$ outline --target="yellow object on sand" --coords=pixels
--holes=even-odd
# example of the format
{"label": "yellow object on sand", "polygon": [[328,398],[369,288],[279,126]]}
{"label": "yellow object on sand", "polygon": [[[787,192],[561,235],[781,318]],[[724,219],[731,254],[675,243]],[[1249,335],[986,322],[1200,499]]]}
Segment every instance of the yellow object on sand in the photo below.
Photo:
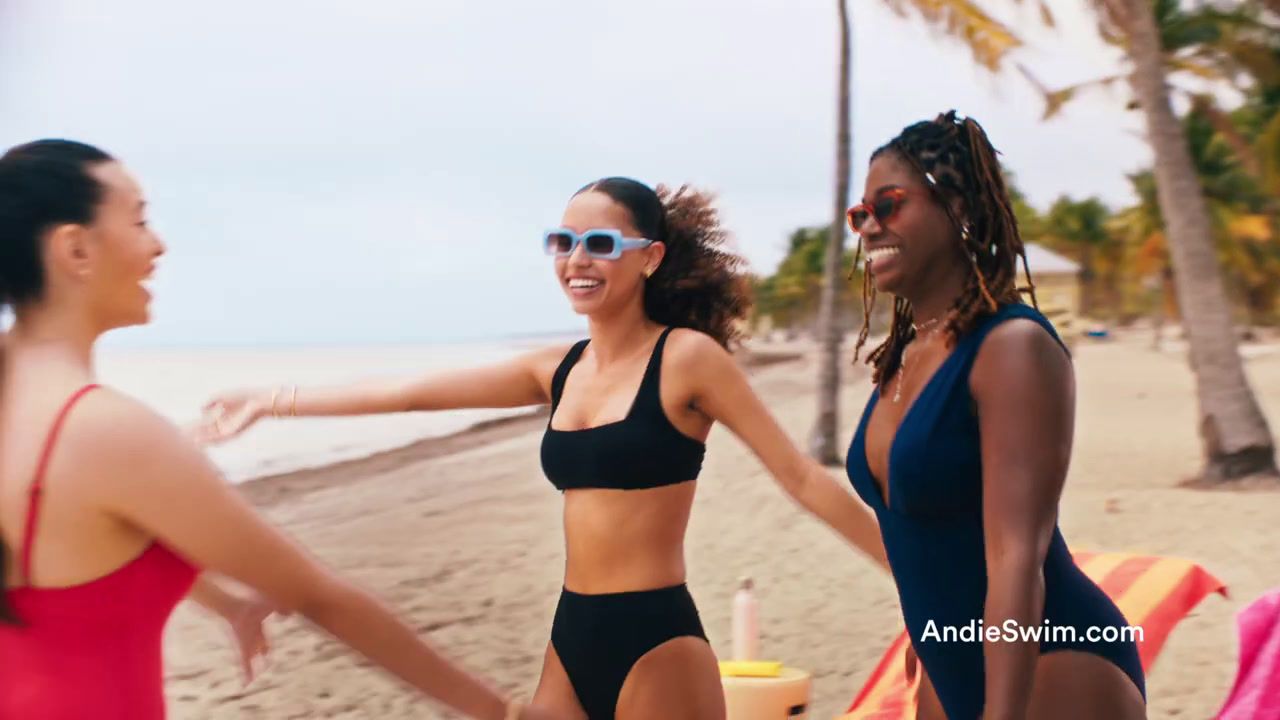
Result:
{"label": "yellow object on sand", "polygon": [[730,677],[779,677],[782,671],[783,663],[775,661],[719,661],[720,675]]}
{"label": "yellow object on sand", "polygon": [[[764,676],[743,676],[727,675],[722,678],[728,720],[811,720],[810,708],[811,680],[809,673],[793,667],[781,667],[776,675]],[[780,665],[780,663],[747,663],[748,666]]]}

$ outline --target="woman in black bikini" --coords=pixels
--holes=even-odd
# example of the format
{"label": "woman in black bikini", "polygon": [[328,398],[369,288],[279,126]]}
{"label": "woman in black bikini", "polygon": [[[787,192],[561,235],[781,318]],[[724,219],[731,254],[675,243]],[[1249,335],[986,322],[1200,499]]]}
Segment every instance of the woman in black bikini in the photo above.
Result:
{"label": "woman in black bikini", "polygon": [[565,498],[566,573],[534,705],[588,720],[654,718],[713,720],[726,714],[717,664],[686,586],[683,542],[709,430],[717,420],[741,437],[793,498],[882,565],[886,563],[876,526],[866,509],[821,467],[801,453],[760,402],[728,350],[749,307],[738,259],[720,249],[725,236],[707,196],[684,189],[672,193],[623,178],[606,178],[582,188],[571,199],[560,227],[544,234],[543,243],[573,309],[589,318],[590,340],[531,353],[499,365],[432,376],[413,383],[324,390],[288,388],[226,396],[209,405],[205,431],[211,440],[230,438],[264,415],[348,415],[459,408],[552,405],[542,447],[543,471]]}

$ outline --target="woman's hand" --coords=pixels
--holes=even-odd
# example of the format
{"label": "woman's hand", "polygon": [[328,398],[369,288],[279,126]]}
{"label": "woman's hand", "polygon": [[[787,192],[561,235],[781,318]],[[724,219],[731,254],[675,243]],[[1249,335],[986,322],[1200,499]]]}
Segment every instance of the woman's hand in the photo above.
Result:
{"label": "woman's hand", "polygon": [[271,412],[270,393],[265,397],[260,391],[238,391],[216,397],[204,406],[201,418],[190,431],[191,438],[201,445],[221,443],[240,435],[260,419]]}
{"label": "woman's hand", "polygon": [[260,660],[264,669],[267,663],[270,646],[264,627],[264,621],[276,612],[273,605],[261,597],[257,597],[250,599],[244,599],[233,605],[224,617],[227,622],[240,656],[241,667],[245,684],[249,684],[255,677],[259,668],[255,668],[255,660]]}

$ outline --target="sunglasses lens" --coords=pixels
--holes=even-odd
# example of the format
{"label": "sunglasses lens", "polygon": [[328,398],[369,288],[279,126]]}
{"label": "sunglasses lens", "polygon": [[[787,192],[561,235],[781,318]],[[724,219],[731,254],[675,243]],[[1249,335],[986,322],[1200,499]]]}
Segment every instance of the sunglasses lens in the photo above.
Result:
{"label": "sunglasses lens", "polygon": [[615,240],[613,236],[601,233],[590,233],[585,236],[584,241],[588,252],[593,255],[605,256],[610,255],[614,252],[615,244]]}
{"label": "sunglasses lens", "polygon": [[852,229],[857,232],[861,232],[865,224],[869,218],[869,214],[865,207],[859,206],[849,210],[847,215],[849,224]]}
{"label": "sunglasses lens", "polygon": [[573,240],[571,236],[563,233],[549,233],[545,239],[545,249],[548,254],[567,254],[573,246]]}
{"label": "sunglasses lens", "polygon": [[876,199],[873,205],[873,211],[878,223],[883,224],[893,216],[898,206],[897,198],[892,195],[885,195]]}

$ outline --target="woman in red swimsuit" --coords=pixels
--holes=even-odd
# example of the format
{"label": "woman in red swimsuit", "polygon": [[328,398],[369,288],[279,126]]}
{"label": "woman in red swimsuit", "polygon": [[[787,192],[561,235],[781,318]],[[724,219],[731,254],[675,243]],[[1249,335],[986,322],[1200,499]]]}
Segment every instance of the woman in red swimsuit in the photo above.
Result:
{"label": "woman in red swimsuit", "polygon": [[147,225],[141,190],[122,165],[94,147],[67,141],[40,141],[11,149],[0,158],[0,304],[13,308],[16,320],[0,351],[0,718],[155,720],[165,717],[160,636],[173,607],[192,592],[207,606],[248,619],[240,625],[247,651],[255,651],[257,615],[203,578],[202,571],[228,576],[259,592],[271,606],[303,616],[416,689],[472,718],[551,718],[547,713],[524,708],[440,656],[372,596],[337,578],[259,516],[181,431],[132,399],[94,384],[92,356],[97,338],[110,329],[146,323],[150,296],[144,285],[165,248]]}

